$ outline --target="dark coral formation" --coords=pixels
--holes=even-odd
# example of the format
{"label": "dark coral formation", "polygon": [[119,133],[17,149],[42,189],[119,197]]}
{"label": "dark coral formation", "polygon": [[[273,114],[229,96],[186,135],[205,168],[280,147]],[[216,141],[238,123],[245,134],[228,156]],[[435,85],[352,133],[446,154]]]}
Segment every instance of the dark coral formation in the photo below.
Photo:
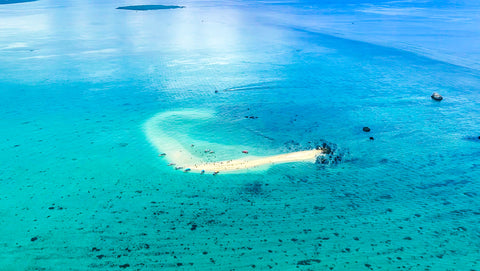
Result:
{"label": "dark coral formation", "polygon": [[480,136],[467,136],[462,139],[469,141],[480,142]]}
{"label": "dark coral formation", "polygon": [[321,140],[310,141],[302,143],[294,141],[295,140],[291,140],[284,143],[286,151],[292,152],[297,151],[310,150],[315,149],[323,151],[324,155],[319,155],[316,159],[316,164],[322,166],[326,166],[335,165],[345,160],[345,156],[349,153],[346,151],[341,149],[335,144],[327,141]]}

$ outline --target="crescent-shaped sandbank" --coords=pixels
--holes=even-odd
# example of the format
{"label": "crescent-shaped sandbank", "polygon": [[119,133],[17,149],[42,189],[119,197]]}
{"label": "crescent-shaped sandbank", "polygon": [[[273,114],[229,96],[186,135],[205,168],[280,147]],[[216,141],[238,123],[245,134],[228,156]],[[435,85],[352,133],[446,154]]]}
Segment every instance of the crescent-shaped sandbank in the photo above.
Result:
{"label": "crescent-shaped sandbank", "polygon": [[[193,120],[198,121],[207,120],[212,117],[213,113],[209,111],[187,110],[170,111],[157,114],[148,120],[144,125],[144,131],[147,138],[150,142],[157,150],[161,156],[165,155],[165,158],[170,164],[174,168],[185,171],[202,172],[212,173],[225,172],[232,173],[236,171],[243,171],[249,169],[264,169],[271,165],[284,163],[297,162],[310,162],[314,163],[318,157],[324,155],[324,149],[313,149],[268,156],[256,156],[245,154],[243,158],[210,162],[192,152],[178,141],[176,131],[172,131],[164,127],[170,122],[178,122],[182,120],[189,121]],[[213,146],[220,151],[223,149],[230,149],[233,147],[216,143],[206,142],[202,141],[203,145],[208,146]]]}

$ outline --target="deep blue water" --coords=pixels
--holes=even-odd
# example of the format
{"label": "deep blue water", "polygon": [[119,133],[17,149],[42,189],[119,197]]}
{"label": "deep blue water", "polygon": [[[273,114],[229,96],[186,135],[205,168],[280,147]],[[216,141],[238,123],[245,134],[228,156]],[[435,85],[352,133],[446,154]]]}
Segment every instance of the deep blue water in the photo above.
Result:
{"label": "deep blue water", "polygon": [[[242,270],[246,269],[307,270],[476,270],[480,264],[480,110],[479,103],[480,79],[476,4],[468,2],[444,3],[376,2],[232,2],[210,1],[173,3],[187,8],[137,12],[115,8],[138,3],[64,1],[40,1],[0,6],[0,227],[0,270],[96,270],[115,269],[150,270],[182,268],[196,270]],[[180,121],[158,125],[187,147],[193,142],[217,142],[232,146],[246,146],[261,155],[284,153],[293,142],[306,146],[309,141],[324,140],[336,144],[344,158],[340,164],[323,167],[308,163],[282,164],[264,170],[237,174],[201,175],[173,171],[144,135],[144,123],[156,114],[174,110],[213,111],[214,117],[203,122]],[[436,102],[429,97],[434,91],[444,95],[444,101]],[[372,129],[368,134],[362,131],[364,125]]]}

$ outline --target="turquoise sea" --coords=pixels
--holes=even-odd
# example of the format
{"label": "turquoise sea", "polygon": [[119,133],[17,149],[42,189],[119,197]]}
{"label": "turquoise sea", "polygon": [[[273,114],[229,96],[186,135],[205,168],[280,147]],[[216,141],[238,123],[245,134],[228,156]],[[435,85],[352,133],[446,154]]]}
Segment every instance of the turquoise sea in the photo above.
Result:
{"label": "turquoise sea", "polygon": [[[480,31],[480,5],[469,1],[406,1],[188,1],[181,2],[44,0],[15,3],[0,0],[0,270],[409,270],[480,270]],[[242,157],[241,149],[262,157],[307,148],[314,142],[329,142],[342,160],[325,166],[306,162],[280,164],[265,169],[218,175],[186,173],[167,166],[168,157],[158,157],[160,150],[152,141],[170,148],[180,145],[209,161]],[[154,122],[152,127],[164,136],[151,139],[145,129],[151,119],[167,112],[188,112],[192,116],[208,113],[210,117],[182,118],[182,114]],[[121,10],[116,7],[143,4],[179,5],[185,8],[152,10]],[[445,98],[439,103],[429,97],[435,91]],[[215,149],[215,154],[203,154],[204,147]]]}

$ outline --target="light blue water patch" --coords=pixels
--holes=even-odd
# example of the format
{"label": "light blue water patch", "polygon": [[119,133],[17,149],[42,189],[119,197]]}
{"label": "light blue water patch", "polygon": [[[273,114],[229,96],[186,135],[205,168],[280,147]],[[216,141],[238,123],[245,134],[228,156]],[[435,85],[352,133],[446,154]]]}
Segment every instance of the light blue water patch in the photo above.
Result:
{"label": "light blue water patch", "polygon": [[[0,266],[7,270],[30,270],[45,268],[50,270],[161,269],[277,269],[352,270],[385,269],[475,269],[479,264],[480,170],[479,109],[480,73],[476,70],[433,60],[409,52],[331,36],[293,25],[282,25],[249,12],[252,6],[232,2],[219,6],[216,2],[181,3],[189,8],[156,12],[129,12],[117,10],[118,2],[87,3],[72,0],[61,4],[45,0],[23,5],[4,5],[0,11],[0,115],[0,227]],[[189,138],[246,146],[265,155],[287,152],[289,147],[307,145],[309,141],[323,140],[335,143],[345,156],[338,165],[320,167],[310,163],[293,163],[274,166],[265,171],[216,176],[185,173],[173,170],[144,134],[144,122],[159,113],[185,109],[214,112],[213,117],[206,122],[169,124],[170,132],[188,147]],[[429,97],[435,91],[445,96],[439,103]],[[368,133],[361,131],[366,125],[372,130]]]}
{"label": "light blue water patch", "polygon": [[479,12],[480,8],[478,1],[438,1],[434,0],[420,1],[350,1],[290,1],[286,2],[280,1],[266,2],[267,9],[263,3],[249,10],[263,9],[267,11],[258,14],[260,18],[267,18],[266,22],[279,25],[294,26],[299,28],[346,38],[353,39],[409,51],[431,58],[479,70],[480,66],[480,52],[478,30],[480,22]]}

